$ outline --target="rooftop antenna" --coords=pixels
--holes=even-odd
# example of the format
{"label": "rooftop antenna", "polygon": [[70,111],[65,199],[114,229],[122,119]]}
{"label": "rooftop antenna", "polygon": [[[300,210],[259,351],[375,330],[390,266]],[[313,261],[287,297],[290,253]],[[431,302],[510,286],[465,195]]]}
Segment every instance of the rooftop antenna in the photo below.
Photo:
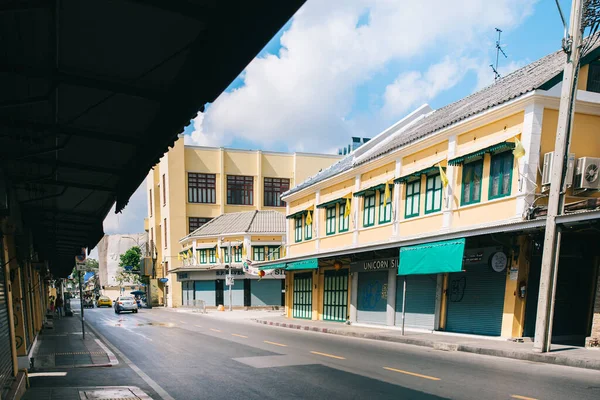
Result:
{"label": "rooftop antenna", "polygon": [[501,76],[499,72],[498,73],[499,55],[502,54],[506,59],[507,57],[506,53],[503,50],[501,46],[500,41],[502,30],[498,29],[500,28],[495,28],[496,32],[498,32],[498,38],[496,42],[496,52],[497,50],[495,66],[494,64],[490,64],[495,76],[495,81],[497,81]]}

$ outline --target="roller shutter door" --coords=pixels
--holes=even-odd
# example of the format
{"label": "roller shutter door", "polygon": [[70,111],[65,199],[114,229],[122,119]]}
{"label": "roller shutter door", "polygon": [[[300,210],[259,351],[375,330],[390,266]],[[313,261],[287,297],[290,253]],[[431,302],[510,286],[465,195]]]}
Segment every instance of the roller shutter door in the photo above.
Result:
{"label": "roller shutter door", "polygon": [[500,336],[503,312],[506,277],[506,270],[502,272],[495,272],[489,265],[479,265],[475,266],[467,266],[466,272],[450,274],[447,298],[447,317],[446,330],[453,332],[495,336]]}
{"label": "roller shutter door", "polygon": [[216,306],[215,301],[216,297],[215,292],[215,280],[210,280],[206,281],[194,281],[195,300],[205,300],[205,305],[210,306]]}
{"label": "roller shutter door", "polygon": [[378,271],[376,272],[362,272],[358,273],[358,287],[357,310],[357,322],[363,323],[382,324],[387,324],[387,316],[386,312],[387,306],[387,295],[388,271]]}
{"label": "roller shutter door", "polygon": [[[407,281],[406,288],[405,327],[410,328],[433,330],[435,322],[435,305],[437,281],[437,275],[411,275],[406,277]],[[404,277],[397,277],[396,305],[396,325],[401,326],[402,322],[403,291]]]}
{"label": "roller shutter door", "polygon": [[281,280],[264,280],[249,280],[250,284],[251,298],[251,306],[280,306],[282,297],[281,294]]}
{"label": "roller shutter door", "polygon": [[183,306],[191,306],[195,303],[193,303],[194,297],[194,282],[192,281],[186,281],[182,282],[182,300]]}
{"label": "roller shutter door", "polygon": [[[244,279],[235,279],[232,288],[232,306],[244,306]],[[224,306],[229,306],[229,287],[225,285],[224,288]]]}
{"label": "roller shutter door", "polygon": [[10,337],[8,312],[7,303],[7,295],[5,277],[4,273],[5,263],[3,256],[3,251],[0,251],[0,398],[4,398],[4,389],[10,385],[13,377],[13,371],[11,343]]}

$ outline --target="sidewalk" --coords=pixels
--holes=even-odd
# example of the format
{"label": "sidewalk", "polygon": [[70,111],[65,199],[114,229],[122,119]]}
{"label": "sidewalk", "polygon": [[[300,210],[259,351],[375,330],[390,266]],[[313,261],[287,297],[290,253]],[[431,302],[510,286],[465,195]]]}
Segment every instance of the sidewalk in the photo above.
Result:
{"label": "sidewalk", "polygon": [[533,343],[518,343],[506,340],[497,340],[465,335],[456,335],[445,333],[426,333],[407,331],[403,337],[400,330],[358,326],[332,322],[307,320],[308,321],[289,319],[283,316],[265,316],[251,319],[256,322],[267,325],[353,337],[416,345],[446,351],[457,351],[508,358],[589,369],[600,370],[600,350],[579,347],[559,345],[552,345],[553,350],[548,353],[533,353]]}
{"label": "sidewalk", "polygon": [[117,358],[93,333],[86,330],[85,340],[82,340],[81,319],[76,314],[72,317],[53,318],[53,328],[43,330],[40,334],[33,355],[35,371],[53,368],[94,367],[110,366],[118,364]]}

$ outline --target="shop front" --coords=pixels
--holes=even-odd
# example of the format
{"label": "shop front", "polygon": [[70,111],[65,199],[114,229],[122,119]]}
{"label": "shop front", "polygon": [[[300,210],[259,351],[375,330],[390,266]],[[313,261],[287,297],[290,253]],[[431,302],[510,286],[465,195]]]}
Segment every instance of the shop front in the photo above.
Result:
{"label": "shop front", "polygon": [[448,279],[446,321],[445,331],[453,332],[492,336],[501,336],[507,270],[508,256],[501,245],[500,247],[487,247],[471,249],[466,249],[463,259],[463,270],[455,273],[450,273]]}
{"label": "shop front", "polygon": [[357,275],[356,317],[356,321],[360,323],[371,324],[379,324],[384,325],[388,323],[387,311],[390,269],[396,273],[398,266],[398,258],[385,258],[383,259],[375,259],[360,261],[355,261],[350,264],[350,272]]}
{"label": "shop front", "polygon": [[[247,273],[242,269],[234,269],[231,273],[234,279],[232,287],[231,305],[236,306],[254,307],[275,306],[282,306],[282,291],[284,287],[285,272],[281,269],[275,269],[263,277]],[[197,300],[203,300],[207,306],[230,305],[229,288],[226,284],[227,269],[214,269],[202,271],[177,272],[177,277],[182,286],[182,306],[193,306]]]}

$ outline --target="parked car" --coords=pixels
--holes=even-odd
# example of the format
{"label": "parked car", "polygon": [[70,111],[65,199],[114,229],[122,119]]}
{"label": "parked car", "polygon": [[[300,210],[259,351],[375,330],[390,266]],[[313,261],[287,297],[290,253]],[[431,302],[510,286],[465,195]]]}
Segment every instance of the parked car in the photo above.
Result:
{"label": "parked car", "polygon": [[138,308],[137,304],[135,300],[132,296],[121,296],[116,299],[114,306],[115,313],[119,314],[123,311],[130,311],[134,313],[138,313]]}
{"label": "parked car", "polygon": [[92,297],[84,297],[83,302],[83,307],[86,308],[94,308],[95,306],[94,301]]}
{"label": "parked car", "polygon": [[107,307],[111,307],[113,304],[112,300],[109,297],[105,296],[100,296],[97,302],[97,307],[101,307],[105,306]]}

